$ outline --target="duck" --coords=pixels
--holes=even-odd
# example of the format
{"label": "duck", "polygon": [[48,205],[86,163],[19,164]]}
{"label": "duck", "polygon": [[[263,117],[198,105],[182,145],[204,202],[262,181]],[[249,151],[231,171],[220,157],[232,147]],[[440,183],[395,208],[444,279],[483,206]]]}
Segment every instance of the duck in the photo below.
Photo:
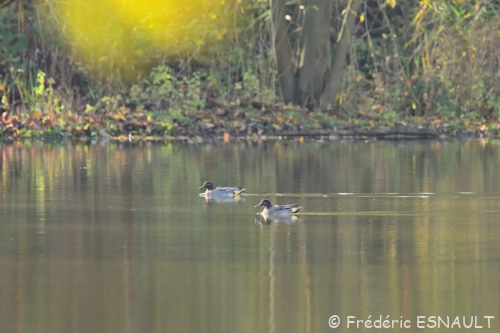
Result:
{"label": "duck", "polygon": [[241,187],[218,187],[214,189],[214,184],[210,181],[205,181],[201,187],[199,188],[202,189],[207,189],[204,193],[206,198],[207,197],[231,197],[238,196],[247,189],[245,189]]}
{"label": "duck", "polygon": [[302,208],[297,205],[299,204],[278,205],[272,206],[271,202],[267,199],[263,199],[259,204],[254,207],[259,207],[263,206],[264,210],[260,213],[265,219],[269,217],[289,217],[292,213],[296,213]]}

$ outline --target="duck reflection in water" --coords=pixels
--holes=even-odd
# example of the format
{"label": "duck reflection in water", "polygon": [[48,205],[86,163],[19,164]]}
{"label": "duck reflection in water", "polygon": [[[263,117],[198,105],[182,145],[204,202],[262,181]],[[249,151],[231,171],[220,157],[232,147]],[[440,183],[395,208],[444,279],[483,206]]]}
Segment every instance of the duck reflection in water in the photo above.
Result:
{"label": "duck reflection in water", "polygon": [[240,197],[242,196],[228,197],[207,196],[205,196],[203,192],[200,196],[202,196],[204,205],[211,205],[215,203],[218,204],[237,204],[241,202],[245,202],[245,198]]}
{"label": "duck reflection in water", "polygon": [[260,219],[256,218],[255,221],[256,224],[267,225],[281,223],[296,223],[299,221],[299,217],[295,215],[291,215],[291,216],[286,217],[280,216],[282,217],[269,217]]}

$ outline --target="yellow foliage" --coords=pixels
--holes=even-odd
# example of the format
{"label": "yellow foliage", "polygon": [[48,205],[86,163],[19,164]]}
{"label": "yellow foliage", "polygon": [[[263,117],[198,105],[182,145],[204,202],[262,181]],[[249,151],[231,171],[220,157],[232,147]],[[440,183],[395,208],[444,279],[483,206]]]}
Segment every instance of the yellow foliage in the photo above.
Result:
{"label": "yellow foliage", "polygon": [[341,93],[338,93],[336,97],[337,102],[341,105],[342,105],[343,101],[343,97]]}
{"label": "yellow foliage", "polygon": [[[54,2],[60,28],[65,33],[69,33],[77,45],[81,60],[86,61],[87,65],[104,64],[127,63],[136,56],[141,55],[137,53],[138,45],[151,45],[168,54],[187,54],[197,51],[202,44],[195,42],[204,39],[211,40],[220,39],[222,35],[215,32],[223,30],[226,24],[224,19],[228,13],[225,4],[225,0],[188,0],[184,1],[162,0],[125,1],[120,0],[75,0],[70,2],[60,1]],[[142,52],[147,48],[141,48]]]}

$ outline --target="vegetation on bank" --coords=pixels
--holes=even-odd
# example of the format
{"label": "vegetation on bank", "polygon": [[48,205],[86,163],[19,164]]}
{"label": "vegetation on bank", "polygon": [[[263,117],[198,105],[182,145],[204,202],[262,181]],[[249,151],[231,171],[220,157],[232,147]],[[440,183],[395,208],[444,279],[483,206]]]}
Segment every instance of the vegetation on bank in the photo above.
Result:
{"label": "vegetation on bank", "polygon": [[298,133],[343,133],[396,128],[431,129],[446,135],[499,136],[500,86],[500,6],[497,1],[429,0],[416,1],[364,0],[250,1],[191,0],[182,5],[161,4],[156,1],[143,1],[140,8],[123,6],[114,9],[115,2],[74,0],[68,5],[52,0],[28,1],[2,0],[0,6],[0,133],[4,138],[30,137],[43,135],[88,138],[103,136],[108,139],[159,139],[223,137],[234,136],[252,137]]}

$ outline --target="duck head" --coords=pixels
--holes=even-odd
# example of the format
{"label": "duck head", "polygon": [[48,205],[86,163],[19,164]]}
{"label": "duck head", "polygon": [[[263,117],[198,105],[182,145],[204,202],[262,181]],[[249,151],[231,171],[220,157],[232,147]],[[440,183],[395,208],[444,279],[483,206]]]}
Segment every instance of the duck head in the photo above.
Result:
{"label": "duck head", "polygon": [[205,181],[201,187],[199,188],[201,189],[206,188],[206,189],[211,191],[212,189],[213,191],[213,183],[210,181]]}
{"label": "duck head", "polygon": [[270,208],[272,207],[271,202],[267,199],[263,199],[259,204],[254,207],[259,207],[264,206],[262,207]]}

